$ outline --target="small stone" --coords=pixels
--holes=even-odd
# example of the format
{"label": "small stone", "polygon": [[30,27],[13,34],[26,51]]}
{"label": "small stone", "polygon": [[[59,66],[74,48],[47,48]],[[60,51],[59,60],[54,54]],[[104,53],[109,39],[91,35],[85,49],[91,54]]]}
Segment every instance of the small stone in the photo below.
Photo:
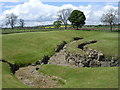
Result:
{"label": "small stone", "polygon": [[80,63],[79,62],[79,67],[84,67],[84,64]]}
{"label": "small stone", "polygon": [[34,64],[32,64],[32,66],[37,66]]}
{"label": "small stone", "polygon": [[70,64],[74,65],[75,63],[75,61],[71,59],[69,61]]}
{"label": "small stone", "polygon": [[101,62],[101,67],[110,67],[110,62]]}
{"label": "small stone", "polygon": [[103,61],[104,57],[103,53],[99,52],[98,55],[98,59],[99,61]]}
{"label": "small stone", "polygon": [[90,62],[89,66],[92,67],[99,67],[100,66],[100,62],[94,59],[91,61]]}

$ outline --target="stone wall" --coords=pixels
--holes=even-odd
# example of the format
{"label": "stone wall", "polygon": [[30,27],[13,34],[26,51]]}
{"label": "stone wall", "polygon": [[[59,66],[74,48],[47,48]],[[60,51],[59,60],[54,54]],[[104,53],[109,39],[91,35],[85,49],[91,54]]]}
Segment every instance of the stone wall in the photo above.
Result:
{"label": "stone wall", "polygon": [[79,67],[107,67],[118,66],[118,62],[119,60],[117,58],[113,57],[109,58],[105,58],[104,54],[101,52],[99,52],[95,50],[91,49],[89,49],[85,50],[86,54],[83,55],[79,54],[68,53],[66,52],[65,56],[66,54],[65,59],[68,63],[73,64]]}
{"label": "stone wall", "polygon": [[70,66],[83,67],[108,67],[119,66],[119,59],[117,57],[113,57],[105,58],[104,54],[102,52],[92,49],[89,48],[84,45],[91,44],[98,42],[94,40],[94,41],[85,42],[78,45],[78,48],[84,51],[85,53],[86,54],[74,53],[69,52],[65,49],[67,48],[66,45],[64,46],[62,50],[61,50],[50,58],[49,60],[49,64],[54,64],[68,66],[72,65]]}

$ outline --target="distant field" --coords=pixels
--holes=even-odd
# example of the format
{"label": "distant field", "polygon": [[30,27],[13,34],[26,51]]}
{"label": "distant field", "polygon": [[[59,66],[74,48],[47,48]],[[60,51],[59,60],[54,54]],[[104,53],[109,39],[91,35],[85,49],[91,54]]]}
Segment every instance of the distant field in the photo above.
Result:
{"label": "distant field", "polygon": [[54,31],[50,29],[2,29],[2,34],[9,34],[14,33],[18,33],[31,32],[36,32],[49,31]]}
{"label": "distant field", "polygon": [[[95,47],[91,46],[89,47],[95,48],[101,50],[101,48],[103,48],[102,50],[107,56],[116,55],[118,54],[117,49],[118,51],[118,33],[116,32],[107,32],[91,31],[87,31],[71,30],[67,30],[65,31],[56,31],[36,32],[32,32],[12,34],[6,34],[2,35],[3,41],[3,48],[2,46],[3,52],[3,59],[7,60],[12,63],[21,64],[25,64],[34,63],[39,60],[45,55],[51,56],[52,55],[56,52],[54,51],[57,45],[64,41],[70,42],[73,38],[74,37],[82,37],[87,40],[97,40],[102,42],[97,44],[101,46],[99,47]],[[89,68],[80,68],[76,69],[72,68],[59,66],[50,65],[46,65],[40,70],[44,73],[49,75],[58,75],[67,80],[68,80],[68,83],[64,86],[62,87],[89,87],[91,84],[91,87],[108,87],[112,88],[113,87],[117,87],[117,82],[118,78],[117,73],[118,68],[97,68],[93,69]],[[3,64],[3,87],[27,87],[19,82],[11,73],[11,72],[7,65]],[[81,84],[78,84],[79,81],[84,81],[79,83]],[[95,79],[95,76],[97,76],[96,79]],[[69,77],[69,79],[66,78]],[[50,71],[53,70],[52,72]],[[62,71],[63,69],[63,72],[60,71]],[[78,69],[78,74],[77,72]],[[94,79],[96,80],[95,82]],[[87,83],[86,85],[84,84]]]}
{"label": "distant field", "polygon": [[[33,27],[29,28],[25,27],[22,29],[23,28],[19,29],[21,28],[9,29],[2,29],[2,34],[18,33],[31,32],[35,32],[48,31],[57,31],[61,30],[59,31],[64,30],[64,27],[66,26],[62,25],[59,29],[56,29],[52,24],[51,26],[47,26],[41,27],[43,26]],[[83,31],[108,31],[106,32],[110,31],[110,27],[108,26],[101,26],[98,25],[94,26],[84,26],[80,29]],[[119,32],[120,30],[119,31],[119,26],[118,25],[114,25],[113,27],[113,31],[115,32]],[[73,30],[72,26],[70,25],[68,25],[67,28],[69,30]]]}

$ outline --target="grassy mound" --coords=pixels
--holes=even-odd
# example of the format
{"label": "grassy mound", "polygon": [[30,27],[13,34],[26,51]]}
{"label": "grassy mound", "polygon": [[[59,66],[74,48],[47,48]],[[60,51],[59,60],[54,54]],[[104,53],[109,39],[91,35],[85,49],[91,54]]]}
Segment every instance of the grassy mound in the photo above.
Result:
{"label": "grassy mound", "polygon": [[118,86],[118,68],[116,67],[112,67],[96,68],[74,68],[61,66],[53,65],[47,64],[49,65],[44,65],[39,71],[44,73],[45,74],[53,76],[55,76],[53,75],[61,77],[66,80],[66,84],[60,88],[117,88]]}

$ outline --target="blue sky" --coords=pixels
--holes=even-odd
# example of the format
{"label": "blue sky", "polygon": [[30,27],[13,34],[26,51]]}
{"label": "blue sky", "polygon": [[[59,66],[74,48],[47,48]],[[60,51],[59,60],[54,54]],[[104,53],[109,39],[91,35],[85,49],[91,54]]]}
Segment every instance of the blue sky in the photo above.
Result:
{"label": "blue sky", "polygon": [[[85,14],[87,18],[86,23],[87,24],[101,24],[100,19],[100,18],[104,12],[108,10],[109,8],[113,8],[117,10],[118,4],[118,0],[106,0],[104,3],[103,0],[99,0],[96,2],[93,1],[95,0],[89,0],[92,2],[88,2],[88,0],[85,2],[82,0],[79,2],[79,0],[75,0],[77,1],[75,2],[69,0],[67,0],[71,2],[64,2],[64,0],[60,2],[61,1],[57,2],[53,2],[53,0],[43,0],[45,1],[37,0],[1,0],[0,5],[2,5],[2,12],[0,14],[0,20],[4,19],[6,14],[14,13],[15,14],[20,18],[25,19],[26,23],[26,25],[35,25],[52,24],[56,19],[57,13],[59,9],[68,8],[77,9],[82,10]],[[28,21],[30,22],[27,22]]]}
{"label": "blue sky", "polygon": [[6,9],[11,9],[13,5],[14,6],[19,5],[19,4],[23,4],[25,2],[2,2],[2,8],[3,6],[2,11],[8,10]]}

